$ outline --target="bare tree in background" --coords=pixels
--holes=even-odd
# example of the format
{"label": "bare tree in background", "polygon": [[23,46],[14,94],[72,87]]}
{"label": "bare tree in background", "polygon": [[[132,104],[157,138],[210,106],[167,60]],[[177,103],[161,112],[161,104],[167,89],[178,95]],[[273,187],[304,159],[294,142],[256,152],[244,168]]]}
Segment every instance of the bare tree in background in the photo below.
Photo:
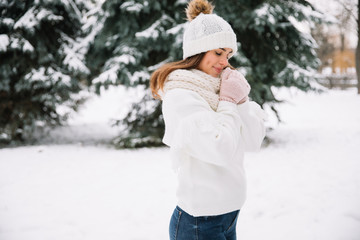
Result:
{"label": "bare tree in background", "polygon": [[324,68],[332,66],[331,65],[331,57],[334,53],[336,49],[335,42],[334,44],[335,34],[333,35],[332,36],[324,23],[317,23],[314,28],[311,29],[311,34],[315,40],[317,42],[318,46],[316,50],[317,55],[321,62],[321,64],[319,67],[318,72],[322,72]]}
{"label": "bare tree in background", "polygon": [[[357,44],[355,56],[356,73],[358,82],[357,85],[358,90],[358,94],[360,94],[360,38],[360,10],[359,12],[360,4],[360,0],[353,0],[336,0],[342,7],[340,13],[336,16],[339,21],[340,37],[341,37],[340,41],[341,45],[340,46],[342,51],[345,47],[345,36],[348,31],[352,31],[354,28],[353,23],[355,19],[357,29]],[[355,13],[357,9],[357,14]]]}
{"label": "bare tree in background", "polygon": [[354,30],[352,29],[353,25],[352,20],[351,18],[354,16],[353,9],[355,9],[355,2],[352,0],[338,0],[338,1],[343,7],[343,9],[340,9],[340,11],[336,16],[339,22],[338,27],[339,25],[340,37],[340,50],[343,51],[346,49],[346,36],[348,32]]}

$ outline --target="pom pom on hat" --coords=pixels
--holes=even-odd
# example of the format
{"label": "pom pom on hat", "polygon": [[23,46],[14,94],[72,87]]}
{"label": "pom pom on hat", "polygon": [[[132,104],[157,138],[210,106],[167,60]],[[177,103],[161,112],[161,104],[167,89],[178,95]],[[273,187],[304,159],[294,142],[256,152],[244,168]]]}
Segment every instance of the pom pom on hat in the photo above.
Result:
{"label": "pom pom on hat", "polygon": [[222,18],[215,14],[211,14],[214,8],[207,0],[191,0],[186,9],[186,14],[189,21],[188,25],[186,27],[183,38],[183,59],[200,53],[219,48],[231,48],[233,52],[230,57],[237,51],[237,43],[235,34],[229,23],[228,23]]}
{"label": "pom pom on hat", "polygon": [[212,4],[205,0],[192,0],[194,1],[190,1],[186,9],[185,8],[187,19],[190,22],[197,17],[200,13],[207,14],[212,14],[214,7]]}

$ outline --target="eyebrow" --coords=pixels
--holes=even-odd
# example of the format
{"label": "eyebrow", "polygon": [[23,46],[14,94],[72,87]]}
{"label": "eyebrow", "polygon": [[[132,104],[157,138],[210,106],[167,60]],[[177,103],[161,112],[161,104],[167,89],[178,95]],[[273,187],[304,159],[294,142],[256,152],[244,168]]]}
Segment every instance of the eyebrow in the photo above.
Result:
{"label": "eyebrow", "polygon": [[[223,51],[225,52],[227,51],[223,48],[219,48]],[[229,53],[229,54],[233,52],[232,49]]]}

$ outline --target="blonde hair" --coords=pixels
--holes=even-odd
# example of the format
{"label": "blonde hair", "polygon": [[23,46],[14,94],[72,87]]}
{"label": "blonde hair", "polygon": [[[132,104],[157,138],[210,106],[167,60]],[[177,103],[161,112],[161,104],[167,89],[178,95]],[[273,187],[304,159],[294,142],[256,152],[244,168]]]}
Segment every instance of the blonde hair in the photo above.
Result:
{"label": "blonde hair", "polygon": [[206,53],[201,53],[196,55],[192,56],[180,61],[168,63],[164,65],[158,69],[151,75],[150,82],[150,87],[152,92],[152,96],[156,99],[161,99],[160,95],[158,93],[159,90],[163,90],[164,85],[167,78],[170,73],[175,70],[180,69],[184,69],[188,70],[190,69],[194,69],[198,67],[205,54]]}

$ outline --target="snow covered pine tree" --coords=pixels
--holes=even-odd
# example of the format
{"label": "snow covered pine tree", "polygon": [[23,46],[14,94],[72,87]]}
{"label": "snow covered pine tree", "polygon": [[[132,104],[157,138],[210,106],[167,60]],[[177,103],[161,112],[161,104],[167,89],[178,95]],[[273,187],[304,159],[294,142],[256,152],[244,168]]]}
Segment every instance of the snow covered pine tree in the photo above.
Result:
{"label": "snow covered pine tree", "polygon": [[76,107],[79,100],[75,94],[80,90],[80,79],[90,72],[83,63],[83,54],[77,52],[76,39],[81,33],[81,10],[85,8],[85,0],[54,0],[50,1],[44,0],[33,1],[1,0],[0,5],[0,103],[0,139],[5,144],[18,141],[31,140],[33,132],[37,127],[60,124],[66,117],[67,113]]}
{"label": "snow covered pine tree", "polygon": [[92,83],[100,94],[100,88],[112,85],[122,85],[136,90],[138,94],[125,118],[115,121],[117,125],[124,126],[124,131],[113,141],[118,148],[130,148],[148,146],[157,146],[162,144],[161,140],[163,135],[164,127],[161,112],[161,102],[153,100],[149,88],[149,80],[151,72],[155,70],[158,65],[166,61],[175,61],[182,57],[181,47],[184,18],[184,9],[187,1],[171,0],[150,1],[136,0],[119,1],[115,0],[108,0],[103,5],[104,15],[99,17],[99,21],[104,23],[103,29],[99,31],[89,51],[87,58],[87,64],[93,74]]}

